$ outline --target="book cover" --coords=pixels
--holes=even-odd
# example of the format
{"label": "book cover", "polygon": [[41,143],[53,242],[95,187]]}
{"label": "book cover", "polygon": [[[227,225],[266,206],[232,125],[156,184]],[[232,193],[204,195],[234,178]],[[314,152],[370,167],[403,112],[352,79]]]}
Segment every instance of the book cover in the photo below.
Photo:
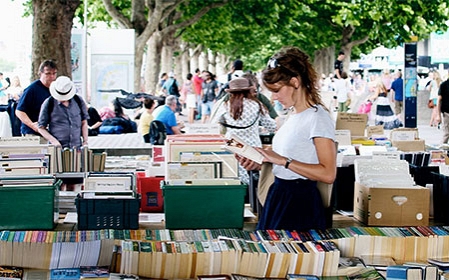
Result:
{"label": "book cover", "polygon": [[186,161],[209,162],[218,161],[222,162],[222,177],[229,178],[233,178],[238,177],[238,162],[234,156],[234,153],[227,151],[197,151],[193,152],[189,151],[181,151],[179,155],[180,161]]}
{"label": "book cover", "polygon": [[110,273],[109,279],[112,280],[121,280],[125,279],[129,280],[136,279],[136,280],[140,278],[136,275],[129,274],[115,273]]}
{"label": "book cover", "polygon": [[421,268],[408,266],[400,265],[395,265],[391,266],[388,266],[386,271],[386,275],[387,279],[392,280],[398,280],[417,279],[423,279],[422,276],[422,272]]}
{"label": "book cover", "polygon": [[445,270],[449,269],[449,257],[434,257],[432,258],[428,258],[427,262],[428,261],[431,264],[433,264],[439,267],[440,269]]}
{"label": "book cover", "polygon": [[24,268],[20,267],[10,266],[0,266],[0,279],[22,279],[24,272]]}
{"label": "book cover", "polygon": [[437,280],[439,277],[438,267],[434,265],[426,263],[414,262],[406,262],[402,265],[407,266],[418,267],[422,269],[423,273],[423,280]]}
{"label": "book cover", "polygon": [[61,280],[59,279],[68,280],[75,280],[80,279],[80,269],[78,268],[59,268],[57,269],[51,269],[50,274],[50,280]]}
{"label": "book cover", "polygon": [[347,275],[355,273],[359,271],[360,271],[366,267],[361,258],[357,257],[340,257],[339,260],[338,268],[337,273],[339,275]]}
{"label": "book cover", "polygon": [[234,133],[226,142],[224,146],[224,149],[240,155],[261,164],[263,160],[263,156],[255,149],[251,146],[249,145],[243,140],[236,135]]}
{"label": "book cover", "polygon": [[371,267],[368,267],[359,271],[348,275],[348,278],[352,280],[356,280],[354,279],[360,280],[364,279],[377,280],[381,280],[385,279],[375,268]]}
{"label": "book cover", "polygon": [[109,266],[80,266],[80,275],[81,279],[86,278],[109,278]]}
{"label": "book cover", "polygon": [[221,177],[221,162],[167,162],[166,180],[194,179],[212,179]]}
{"label": "book cover", "polygon": [[376,269],[381,270],[385,270],[389,266],[396,265],[396,263],[393,258],[387,256],[367,255],[361,255],[361,258],[366,266],[370,266]]}

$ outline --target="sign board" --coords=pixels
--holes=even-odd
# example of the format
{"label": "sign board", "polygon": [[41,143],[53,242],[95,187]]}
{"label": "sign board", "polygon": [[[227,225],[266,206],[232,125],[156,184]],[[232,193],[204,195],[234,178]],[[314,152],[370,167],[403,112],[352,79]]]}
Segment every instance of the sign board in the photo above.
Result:
{"label": "sign board", "polygon": [[418,62],[417,57],[417,43],[406,43],[404,47],[404,67],[405,71],[404,76],[404,112],[405,120],[404,127],[417,128],[417,66]]}
{"label": "sign board", "polygon": [[365,134],[365,129],[367,125],[368,117],[368,115],[366,114],[345,113],[339,112],[337,116],[336,125],[336,130],[350,130],[351,132],[351,136],[364,136]]}

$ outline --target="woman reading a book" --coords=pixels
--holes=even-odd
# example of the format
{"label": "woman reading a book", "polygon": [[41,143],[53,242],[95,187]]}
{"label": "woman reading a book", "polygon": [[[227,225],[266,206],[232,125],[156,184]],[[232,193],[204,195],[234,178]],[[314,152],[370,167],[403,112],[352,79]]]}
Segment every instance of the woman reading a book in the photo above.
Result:
{"label": "woman reading a book", "polygon": [[[309,57],[296,47],[286,47],[272,57],[262,74],[262,80],[267,89],[272,92],[272,97],[290,111],[287,119],[274,136],[271,150],[267,149],[255,148],[263,155],[264,161],[273,163],[274,183],[270,186],[257,228],[262,230],[271,229],[279,229],[303,231],[311,229],[322,229],[326,228],[324,207],[317,186],[317,181],[332,184],[336,176],[336,148],[334,140],[335,134],[334,122],[323,104],[318,91],[318,77],[310,62]],[[243,167],[247,170],[258,170],[261,165],[244,157],[236,156]]]}

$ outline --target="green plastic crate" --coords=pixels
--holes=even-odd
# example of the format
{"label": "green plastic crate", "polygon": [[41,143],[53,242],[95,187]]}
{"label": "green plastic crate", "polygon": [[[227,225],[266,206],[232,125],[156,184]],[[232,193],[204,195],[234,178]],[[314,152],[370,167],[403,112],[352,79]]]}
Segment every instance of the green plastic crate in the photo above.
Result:
{"label": "green plastic crate", "polygon": [[62,182],[58,180],[53,186],[26,186],[4,187],[0,187],[0,230],[53,230],[59,218],[58,199],[59,186]]}
{"label": "green plastic crate", "polygon": [[244,198],[246,193],[247,185],[221,185],[217,186],[213,185],[190,185],[186,186],[172,185],[168,185],[161,183],[164,197],[165,225],[166,229],[190,229],[213,228],[243,228]]}

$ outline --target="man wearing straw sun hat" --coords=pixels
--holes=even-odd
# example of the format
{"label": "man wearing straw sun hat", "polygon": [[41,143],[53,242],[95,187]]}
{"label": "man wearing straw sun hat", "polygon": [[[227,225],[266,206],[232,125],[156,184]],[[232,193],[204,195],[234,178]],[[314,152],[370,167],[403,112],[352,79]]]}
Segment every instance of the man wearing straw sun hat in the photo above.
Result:
{"label": "man wearing straw sun hat", "polygon": [[60,76],[49,86],[51,96],[44,101],[41,108],[38,121],[39,129],[39,133],[53,145],[58,146],[71,148],[83,145],[87,145],[88,135],[88,126],[87,121],[88,117],[87,108],[84,102],[80,96],[76,95],[76,89],[74,84],[69,77],[64,76]]}

